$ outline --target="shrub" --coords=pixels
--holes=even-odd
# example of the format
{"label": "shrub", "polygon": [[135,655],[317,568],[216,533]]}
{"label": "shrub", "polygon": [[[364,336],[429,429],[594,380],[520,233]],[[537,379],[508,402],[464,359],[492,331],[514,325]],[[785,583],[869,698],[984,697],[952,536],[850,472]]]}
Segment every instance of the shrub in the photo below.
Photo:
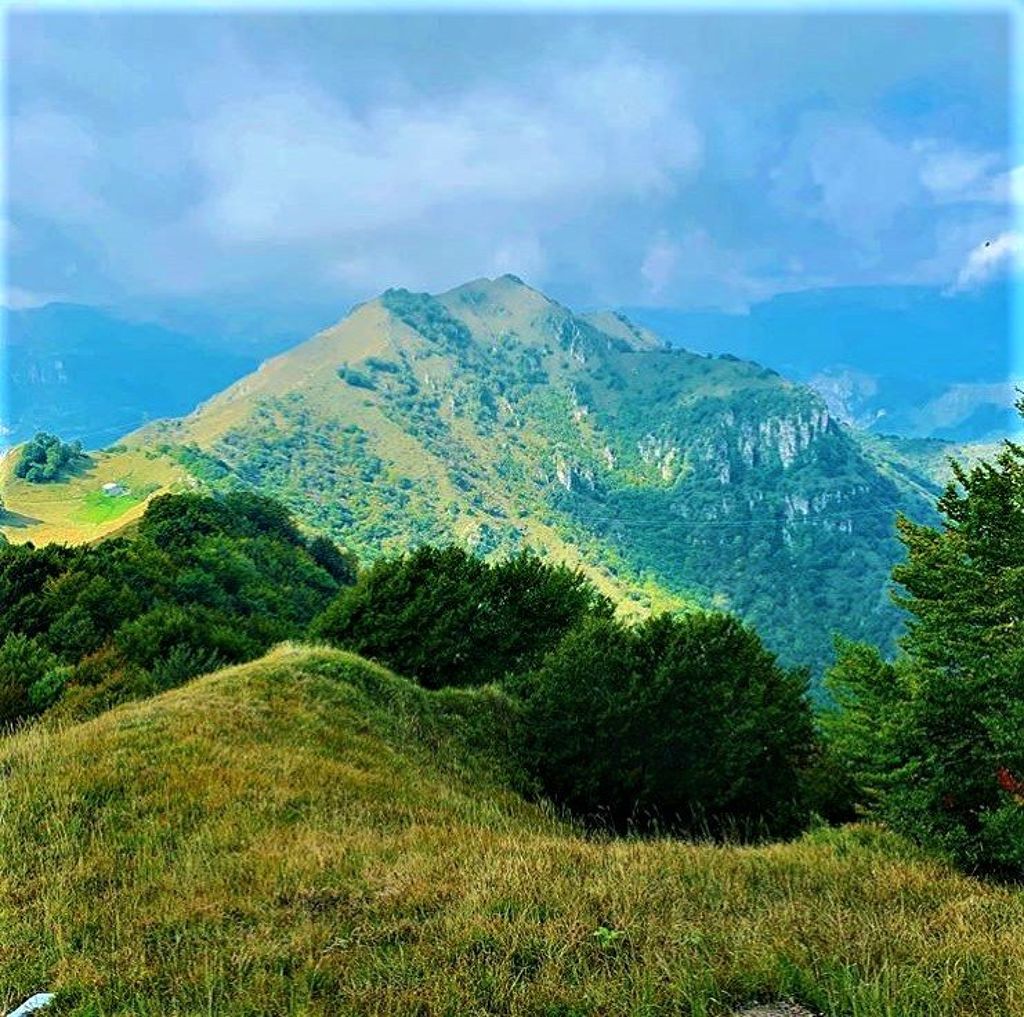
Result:
{"label": "shrub", "polygon": [[608,821],[615,826],[663,824],[691,830],[790,831],[803,819],[799,774],[814,741],[804,673],[782,669],[754,632],[727,615],[695,613],[676,620],[664,614],[633,628],[606,616],[588,619],[570,633],[536,671],[515,684],[524,699],[531,758],[547,794],[579,814]]}
{"label": "shrub", "polygon": [[437,548],[425,545],[410,554],[382,559],[360,574],[354,586],[341,592],[313,627],[314,635],[387,664],[399,673],[433,688],[449,685],[484,684],[535,666],[560,638],[586,615],[611,615],[613,606],[590,586],[582,575],[564,567],[549,565],[527,552],[493,566],[458,547]]}
{"label": "shrub", "polygon": [[37,712],[29,692],[30,688],[44,679],[48,671],[58,663],[54,655],[37,639],[20,633],[12,632],[7,635],[0,647],[0,726],[20,721]]}
{"label": "shrub", "polygon": [[[353,580],[354,560],[325,540],[306,541],[285,509],[274,501],[239,491],[217,499],[194,494],[156,497],[139,523],[138,534],[79,547],[0,546],[0,631],[10,634],[0,700],[0,720],[16,720],[52,706],[67,694],[87,708],[177,684],[204,668],[255,657],[280,640],[299,637],[330,602],[343,582]],[[102,685],[102,696],[80,691]],[[50,659],[72,671],[51,669]]]}

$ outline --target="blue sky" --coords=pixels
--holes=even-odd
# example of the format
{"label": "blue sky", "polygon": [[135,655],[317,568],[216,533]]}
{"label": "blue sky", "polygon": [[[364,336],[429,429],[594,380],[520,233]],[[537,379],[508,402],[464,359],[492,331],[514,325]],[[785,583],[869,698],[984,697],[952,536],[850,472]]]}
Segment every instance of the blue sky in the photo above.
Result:
{"label": "blue sky", "polygon": [[106,305],[154,318],[192,309],[215,322],[239,312],[305,306],[337,311],[390,286],[438,290],[477,276],[512,272],[574,306],[641,305],[738,310],[782,292],[832,286],[921,284],[956,294],[988,285],[1008,270],[1021,243],[1012,212],[1024,189],[1012,143],[1011,20],[997,10],[907,8],[884,11],[699,13],[370,13],[235,11],[181,13],[13,11],[7,17],[7,303],[22,307],[57,299]]}

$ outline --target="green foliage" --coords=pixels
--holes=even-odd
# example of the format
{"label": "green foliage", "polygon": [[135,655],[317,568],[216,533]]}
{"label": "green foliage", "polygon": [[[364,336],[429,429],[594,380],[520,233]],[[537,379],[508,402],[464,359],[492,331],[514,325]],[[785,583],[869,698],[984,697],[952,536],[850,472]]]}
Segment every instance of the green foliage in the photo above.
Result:
{"label": "green foliage", "polygon": [[76,463],[84,457],[81,442],[64,443],[57,436],[44,432],[38,432],[33,439],[26,443],[15,467],[15,476],[33,483],[44,483],[58,480]]}
{"label": "green foliage", "polygon": [[150,670],[150,674],[155,690],[160,691],[179,686],[195,676],[214,672],[227,662],[217,649],[207,645],[198,646],[187,643],[177,643],[163,656],[153,662]]}
{"label": "green foliage", "polygon": [[[28,687],[28,696],[32,709],[36,712],[42,712],[51,706],[59,699],[65,688],[72,678],[75,671],[70,666],[59,664],[51,667],[43,676]],[[20,680],[25,681],[25,675]]]}
{"label": "green foliage", "polygon": [[429,687],[487,684],[537,665],[562,636],[587,615],[610,616],[613,609],[609,601],[598,594],[578,572],[545,563],[528,551],[492,565],[459,548],[424,546],[409,554],[382,559],[361,573],[355,585],[341,593],[314,625],[313,634],[381,662]]}
{"label": "green foliage", "polygon": [[569,634],[536,671],[515,684],[524,699],[531,760],[548,795],[577,813],[611,822],[615,826],[661,824],[693,830],[756,832],[793,830],[803,817],[799,774],[814,741],[804,673],[783,670],[752,631],[726,615],[696,613],[675,619],[663,614],[633,628],[607,617],[589,618]]}
{"label": "green foliage", "polygon": [[368,368],[375,371],[393,374],[397,374],[401,373],[402,369],[401,365],[388,359],[371,356],[365,359],[365,363]]}
{"label": "green foliage", "polygon": [[194,445],[174,446],[164,444],[157,447],[159,452],[172,456],[186,468],[192,476],[211,485],[225,484],[229,487],[234,486],[232,470],[223,461]]}
{"label": "green foliage", "polygon": [[355,555],[351,552],[342,550],[328,538],[322,535],[318,535],[309,542],[308,549],[311,558],[340,584],[350,586],[356,582],[358,571],[358,564]]}
{"label": "green foliage", "polygon": [[0,647],[0,726],[20,720],[34,711],[30,690],[43,680],[57,662],[56,658],[40,640],[17,632],[9,632]]}
{"label": "green foliage", "polygon": [[908,557],[892,574],[905,590],[897,599],[911,614],[900,657],[890,665],[864,647],[846,647],[828,679],[842,711],[830,723],[833,741],[864,789],[866,799],[897,829],[952,856],[965,866],[994,869],[1019,877],[1024,875],[1024,631],[1019,620],[1024,616],[1024,449],[1009,442],[995,460],[970,467],[955,466],[955,480],[938,502],[944,519],[940,530],[901,519],[898,526]]}
{"label": "green foliage", "polygon": [[376,388],[376,383],[372,377],[358,370],[347,365],[342,365],[337,372],[339,377],[350,385],[354,387],[372,390]]}
{"label": "green foliage", "polygon": [[156,497],[148,506],[134,537],[113,539],[90,546],[0,546],[0,630],[9,633],[0,654],[0,722],[34,715],[67,698],[91,709],[112,704],[127,695],[144,694],[177,684],[218,664],[252,659],[277,642],[301,635],[355,573],[355,560],[322,538],[306,541],[285,509],[273,501],[244,491],[215,498],[193,494]]}
{"label": "green foliage", "polygon": [[447,535],[442,520],[445,506],[435,485],[422,480],[391,483],[393,474],[371,434],[352,424],[346,425],[320,417],[298,398],[290,396],[261,404],[246,424],[228,433],[217,445],[217,452],[234,470],[230,477],[212,482],[213,489],[229,491],[238,487],[271,493],[311,526],[345,542],[362,557],[371,558],[398,545],[443,541]]}
{"label": "green foliage", "polygon": [[390,289],[381,296],[381,303],[397,317],[426,338],[445,348],[460,348],[472,343],[472,334],[465,324],[451,314],[440,301],[426,293],[413,293],[404,289]]}

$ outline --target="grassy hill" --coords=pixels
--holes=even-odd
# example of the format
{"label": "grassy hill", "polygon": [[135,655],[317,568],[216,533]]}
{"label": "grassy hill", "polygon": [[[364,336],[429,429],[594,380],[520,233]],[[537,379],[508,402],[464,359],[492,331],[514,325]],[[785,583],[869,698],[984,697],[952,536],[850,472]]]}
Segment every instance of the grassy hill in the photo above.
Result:
{"label": "grassy hill", "polygon": [[795,843],[745,848],[588,837],[517,795],[521,780],[510,751],[516,711],[496,690],[427,692],[349,654],[284,646],[262,660],[212,675],[148,701],[123,706],[88,722],[27,729],[0,744],[0,1006],[45,988],[61,992],[55,1015],[245,1014],[515,1015],[729,1014],[756,999],[792,998],[831,1017],[1000,1017],[1020,1012],[1024,996],[1024,898],[1019,891],[968,880],[871,827],[814,833]]}

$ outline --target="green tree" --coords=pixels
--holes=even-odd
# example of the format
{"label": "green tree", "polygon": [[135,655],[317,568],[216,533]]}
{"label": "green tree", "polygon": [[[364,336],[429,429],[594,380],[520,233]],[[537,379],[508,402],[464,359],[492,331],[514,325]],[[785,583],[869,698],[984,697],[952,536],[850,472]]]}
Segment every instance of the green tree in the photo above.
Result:
{"label": "green tree", "polygon": [[563,566],[546,564],[527,552],[492,566],[457,546],[438,548],[425,545],[409,554],[381,559],[360,573],[355,585],[342,591],[313,627],[313,635],[377,660],[429,687],[480,684],[501,680],[509,674],[535,666],[568,630],[589,614],[611,615],[613,605],[594,590],[582,575]]}
{"label": "green tree", "polygon": [[516,685],[524,699],[532,760],[547,793],[579,814],[606,818],[616,825],[657,822],[689,829],[786,831],[797,827],[802,816],[800,773],[814,742],[804,672],[783,670],[752,630],[728,615],[695,613],[677,619],[663,614],[633,628],[611,618],[590,618],[566,636],[540,667]]}
{"label": "green tree", "polygon": [[902,588],[896,599],[910,613],[901,656],[891,665],[862,648],[847,646],[827,680],[842,708],[832,719],[830,732],[879,813],[894,827],[950,855],[966,866],[1024,874],[1024,448],[1008,441],[994,460],[967,468],[953,463],[954,479],[938,503],[943,523],[937,530],[900,518],[897,526],[908,557],[892,574]]}
{"label": "green tree", "polygon": [[25,445],[15,466],[15,475],[34,483],[43,483],[56,480],[71,466],[83,456],[81,442],[64,443],[57,436],[40,431]]}

